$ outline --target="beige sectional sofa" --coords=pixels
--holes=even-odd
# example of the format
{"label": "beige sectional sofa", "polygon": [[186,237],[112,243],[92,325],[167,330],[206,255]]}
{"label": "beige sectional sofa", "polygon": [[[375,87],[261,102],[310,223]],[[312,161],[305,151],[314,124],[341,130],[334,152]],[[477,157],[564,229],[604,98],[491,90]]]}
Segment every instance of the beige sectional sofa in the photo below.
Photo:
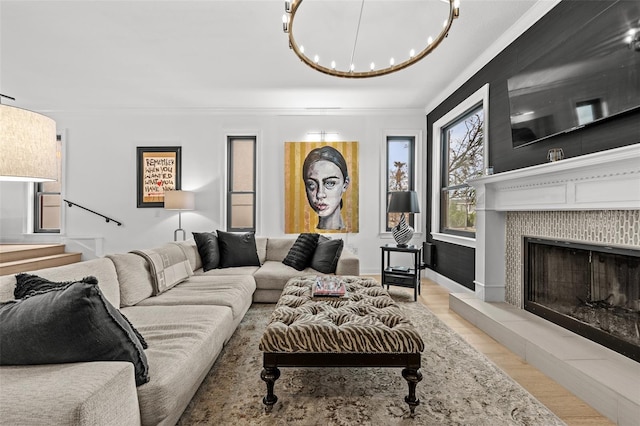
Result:
{"label": "beige sectional sofa", "polygon": [[[148,363],[149,382],[136,387],[133,363],[118,361],[101,361],[40,365],[4,365],[0,367],[0,423],[15,425],[170,425],[175,424],[253,301],[276,303],[285,284],[292,277],[319,273],[312,269],[298,271],[281,263],[296,239],[288,238],[257,238],[256,245],[261,266],[215,269],[204,272],[198,251],[193,241],[177,243],[189,264],[194,274],[161,294],[153,296],[152,275],[147,260],[134,253],[116,254],[75,264],[30,272],[52,281],[72,281],[95,275],[102,294],[113,306],[118,307],[149,344],[144,352]],[[345,275],[359,275],[359,259],[344,247],[335,273]],[[0,302],[11,300],[16,283],[15,276],[2,276],[0,280]],[[0,338],[0,353],[3,346],[13,343]]]}

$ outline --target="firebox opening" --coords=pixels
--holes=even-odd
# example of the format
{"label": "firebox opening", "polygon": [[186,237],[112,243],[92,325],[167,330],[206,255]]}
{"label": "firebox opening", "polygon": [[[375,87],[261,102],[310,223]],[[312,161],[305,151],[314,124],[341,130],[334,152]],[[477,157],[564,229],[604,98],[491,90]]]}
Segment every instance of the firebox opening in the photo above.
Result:
{"label": "firebox opening", "polygon": [[524,237],[524,308],[531,312],[639,362],[640,358],[640,250]]}

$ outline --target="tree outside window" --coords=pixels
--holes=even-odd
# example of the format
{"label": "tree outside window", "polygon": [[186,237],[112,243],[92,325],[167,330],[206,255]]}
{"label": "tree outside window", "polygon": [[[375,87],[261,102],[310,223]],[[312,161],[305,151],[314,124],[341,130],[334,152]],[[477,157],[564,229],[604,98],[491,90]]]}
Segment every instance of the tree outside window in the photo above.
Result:
{"label": "tree outside window", "polygon": [[475,211],[476,197],[475,190],[466,183],[469,180],[482,175],[484,167],[484,111],[481,104],[449,125],[443,128],[443,166],[443,184],[441,194],[441,231],[468,236],[475,236],[475,222],[476,216]]}
{"label": "tree outside window", "polygon": [[[410,137],[388,136],[387,141],[387,208],[390,200],[390,193],[393,191],[407,191],[415,189],[414,167],[415,157],[415,137]],[[399,222],[401,213],[387,213],[386,228],[388,232]],[[414,214],[408,214],[409,225],[413,226]]]}

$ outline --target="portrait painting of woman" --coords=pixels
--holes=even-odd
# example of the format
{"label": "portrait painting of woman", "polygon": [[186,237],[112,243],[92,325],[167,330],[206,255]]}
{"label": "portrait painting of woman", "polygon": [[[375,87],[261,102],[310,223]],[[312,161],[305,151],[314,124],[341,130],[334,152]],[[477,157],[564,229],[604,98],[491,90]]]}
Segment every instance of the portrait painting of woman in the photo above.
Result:
{"label": "portrait painting of woman", "polygon": [[357,142],[286,142],[285,149],[285,232],[290,233],[313,232],[357,232],[358,227],[357,162]]}

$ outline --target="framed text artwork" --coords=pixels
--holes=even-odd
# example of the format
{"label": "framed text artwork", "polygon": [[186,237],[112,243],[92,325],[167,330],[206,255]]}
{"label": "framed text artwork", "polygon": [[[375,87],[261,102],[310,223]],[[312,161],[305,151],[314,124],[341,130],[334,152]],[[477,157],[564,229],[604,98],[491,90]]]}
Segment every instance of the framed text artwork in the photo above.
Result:
{"label": "framed text artwork", "polygon": [[331,233],[359,232],[358,142],[285,142],[285,233],[299,233],[308,232]]}
{"label": "framed text artwork", "polygon": [[181,189],[181,147],[172,146],[170,147],[137,147],[137,208],[164,207],[164,190],[177,190]]}

